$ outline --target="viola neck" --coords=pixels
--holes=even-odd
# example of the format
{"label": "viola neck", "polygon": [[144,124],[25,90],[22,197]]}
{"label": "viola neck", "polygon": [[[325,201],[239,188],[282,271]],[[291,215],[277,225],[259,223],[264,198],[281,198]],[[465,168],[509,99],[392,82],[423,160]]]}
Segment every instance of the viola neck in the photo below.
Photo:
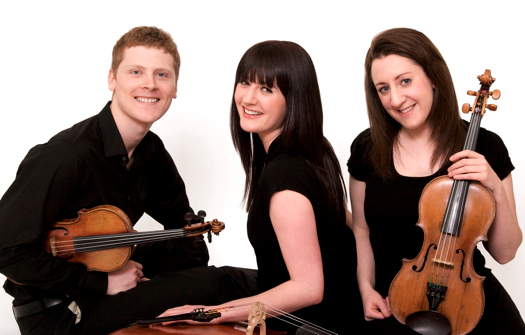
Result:
{"label": "viola neck", "polygon": [[[469,187],[469,180],[454,180],[451,192],[448,201],[444,219],[442,226],[442,233],[456,236],[459,235],[463,214]],[[470,150],[474,151],[476,148],[480,125],[482,116],[480,112],[476,109],[472,114],[464,145],[462,150]]]}
{"label": "viola neck", "polygon": [[144,232],[131,232],[114,234],[77,237],[73,239],[74,247],[76,252],[86,252],[109,249],[119,247],[133,246],[148,243],[172,239],[176,238],[180,238],[207,232],[209,230],[205,227],[200,230],[195,230],[187,231],[184,229],[175,229]]}

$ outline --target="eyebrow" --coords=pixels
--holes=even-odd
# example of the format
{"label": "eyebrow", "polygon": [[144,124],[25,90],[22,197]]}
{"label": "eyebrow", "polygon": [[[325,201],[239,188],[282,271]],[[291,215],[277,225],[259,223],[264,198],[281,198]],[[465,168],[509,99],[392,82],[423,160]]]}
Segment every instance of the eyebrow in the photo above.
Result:
{"label": "eyebrow", "polygon": [[[411,73],[411,71],[407,71],[407,72],[402,73],[396,76],[395,79],[396,80],[405,75]],[[377,82],[379,83],[374,83],[374,86],[377,87],[377,86],[387,84],[384,82]]]}
{"label": "eyebrow", "polygon": [[[129,64],[124,66],[128,68],[132,68],[136,67],[142,69],[146,69],[146,67],[138,64]],[[159,67],[161,68],[154,68],[154,71],[161,71],[174,72],[174,71],[167,68]]]}

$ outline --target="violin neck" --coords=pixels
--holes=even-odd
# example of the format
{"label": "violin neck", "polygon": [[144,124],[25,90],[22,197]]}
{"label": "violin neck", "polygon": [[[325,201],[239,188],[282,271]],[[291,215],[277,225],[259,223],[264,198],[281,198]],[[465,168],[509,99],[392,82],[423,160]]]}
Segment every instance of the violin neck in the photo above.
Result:
{"label": "violin neck", "polygon": [[[102,235],[77,237],[73,239],[75,252],[86,252],[109,249],[119,247],[124,247],[172,239],[186,237],[190,235],[194,235],[199,232],[192,229],[191,233],[183,229],[172,229],[168,230],[164,230],[145,232],[131,232],[115,234]],[[204,233],[206,230],[204,227],[203,229]]]}
{"label": "violin neck", "polygon": [[[442,228],[442,233],[457,236],[459,232],[464,210],[469,187],[470,182],[467,180],[454,180],[451,192],[448,201]],[[470,150],[475,151],[479,132],[482,115],[477,109],[472,114],[464,145],[462,150]]]}

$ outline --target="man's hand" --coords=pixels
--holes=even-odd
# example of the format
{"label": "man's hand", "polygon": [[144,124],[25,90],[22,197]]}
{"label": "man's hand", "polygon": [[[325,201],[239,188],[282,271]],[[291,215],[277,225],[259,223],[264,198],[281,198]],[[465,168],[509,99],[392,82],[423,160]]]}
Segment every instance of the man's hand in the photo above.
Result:
{"label": "man's hand", "polygon": [[108,280],[107,295],[114,295],[120,292],[126,291],[135,287],[136,287],[138,282],[146,280],[143,276],[144,276],[142,271],[143,267],[141,264],[134,261],[129,261],[125,266],[118,270],[108,273]]}

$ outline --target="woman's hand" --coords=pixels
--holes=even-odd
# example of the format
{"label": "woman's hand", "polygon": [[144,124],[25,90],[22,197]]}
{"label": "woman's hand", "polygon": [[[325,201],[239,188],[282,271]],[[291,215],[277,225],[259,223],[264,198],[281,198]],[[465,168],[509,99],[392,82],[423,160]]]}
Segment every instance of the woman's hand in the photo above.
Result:
{"label": "woman's hand", "polygon": [[484,156],[476,152],[469,150],[463,150],[451,156],[450,159],[453,163],[448,169],[448,176],[455,179],[470,180],[478,181],[483,185],[495,193],[502,188],[502,183],[500,179],[486,160]]}
{"label": "woman's hand", "polygon": [[389,304],[388,299],[385,299],[375,290],[371,288],[361,292],[363,304],[364,314],[365,320],[370,321],[376,319],[383,319],[389,317],[391,314],[391,312]]}

